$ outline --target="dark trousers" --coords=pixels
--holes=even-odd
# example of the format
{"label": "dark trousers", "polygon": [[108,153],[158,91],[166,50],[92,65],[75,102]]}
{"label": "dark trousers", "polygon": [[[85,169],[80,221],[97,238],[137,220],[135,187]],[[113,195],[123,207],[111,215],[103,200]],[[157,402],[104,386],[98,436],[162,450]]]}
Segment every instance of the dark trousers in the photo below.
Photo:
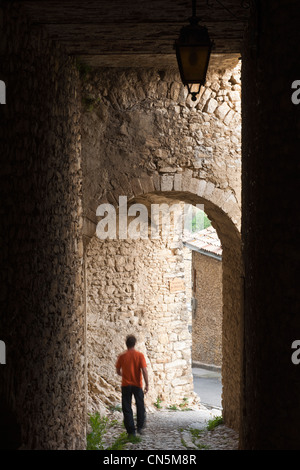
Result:
{"label": "dark trousers", "polygon": [[140,430],[143,428],[145,421],[145,415],[144,396],[143,389],[139,387],[133,386],[122,386],[122,409],[124,418],[124,422],[125,428],[128,434],[135,434],[135,427],[132,408],[132,396],[134,396],[136,404],[137,412],[137,429]]}

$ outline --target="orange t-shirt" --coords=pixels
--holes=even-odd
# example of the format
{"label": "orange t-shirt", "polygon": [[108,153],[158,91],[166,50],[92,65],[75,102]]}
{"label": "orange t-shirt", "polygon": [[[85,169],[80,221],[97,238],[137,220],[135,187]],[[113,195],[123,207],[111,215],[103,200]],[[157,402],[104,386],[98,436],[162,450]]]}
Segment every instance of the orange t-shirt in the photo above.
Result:
{"label": "orange t-shirt", "polygon": [[144,355],[134,349],[129,349],[118,357],[116,364],[116,368],[121,369],[122,377],[122,386],[126,386],[131,385],[142,388],[142,377],[141,368],[146,368],[146,363]]}

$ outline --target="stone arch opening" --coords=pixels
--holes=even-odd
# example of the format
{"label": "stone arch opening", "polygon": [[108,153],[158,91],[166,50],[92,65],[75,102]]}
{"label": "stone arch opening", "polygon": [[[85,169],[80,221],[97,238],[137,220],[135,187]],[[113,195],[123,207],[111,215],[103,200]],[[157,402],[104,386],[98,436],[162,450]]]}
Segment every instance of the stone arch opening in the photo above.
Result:
{"label": "stone arch opening", "polygon": [[[96,224],[89,233],[90,242],[86,248],[87,310],[87,343],[89,406],[91,408],[119,401],[119,380],[115,375],[114,366],[116,355],[124,349],[124,335],[134,331],[138,335],[140,349],[144,352],[148,360],[153,388],[148,400],[153,402],[161,389],[167,400],[176,399],[174,383],[182,398],[193,389],[190,358],[185,346],[189,341],[187,326],[182,308],[183,298],[178,294],[174,296],[168,294],[166,288],[169,266],[166,260],[178,255],[177,248],[159,240],[99,240],[95,234]],[[164,190],[166,182],[163,174],[154,179],[150,177],[138,181],[138,190],[136,180],[132,186],[135,194],[128,198],[129,204],[140,203],[149,208],[153,204],[165,202],[171,204],[180,202],[193,205],[202,204],[223,245],[223,291],[222,350],[223,361],[222,366],[223,392],[222,397],[223,416],[226,424],[238,430],[240,417],[240,400],[242,353],[242,300],[243,280],[238,205],[233,194],[222,191],[208,183],[194,178],[188,170],[178,174],[168,175],[168,191]],[[154,303],[163,305],[167,315],[159,312],[153,303],[153,288],[151,291],[151,281],[156,289],[157,299]],[[177,330],[167,330],[171,322],[176,321],[176,314],[178,321],[176,325]],[[180,175],[181,190],[174,189],[174,184]],[[99,323],[99,309],[106,312]],[[120,193],[113,195],[115,203]],[[170,177],[174,179],[170,188]],[[168,274],[176,275],[174,270]],[[94,349],[97,353],[91,354]]]}

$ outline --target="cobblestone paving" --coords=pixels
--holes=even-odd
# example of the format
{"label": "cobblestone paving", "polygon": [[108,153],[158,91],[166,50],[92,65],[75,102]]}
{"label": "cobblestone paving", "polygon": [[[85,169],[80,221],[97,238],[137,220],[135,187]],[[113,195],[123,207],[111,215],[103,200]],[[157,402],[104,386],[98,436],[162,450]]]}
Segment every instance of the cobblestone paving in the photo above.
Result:
{"label": "cobblestone paving", "polygon": [[[172,411],[164,409],[147,413],[147,423],[140,442],[133,444],[130,443],[126,445],[126,449],[143,450],[238,450],[238,433],[222,424],[218,426],[211,431],[207,430],[207,421],[221,415],[221,411],[217,409],[208,409],[201,405],[190,411]],[[119,424],[110,429],[106,437],[111,443],[124,429],[122,426],[122,413],[118,413],[117,419],[115,412],[113,418],[118,420]]]}

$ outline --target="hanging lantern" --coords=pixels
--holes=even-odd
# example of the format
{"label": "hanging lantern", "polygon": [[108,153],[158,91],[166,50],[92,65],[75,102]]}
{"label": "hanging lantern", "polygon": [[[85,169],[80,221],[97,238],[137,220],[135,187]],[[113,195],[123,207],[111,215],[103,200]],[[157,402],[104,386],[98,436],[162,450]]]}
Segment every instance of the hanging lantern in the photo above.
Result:
{"label": "hanging lantern", "polygon": [[[195,102],[200,91],[201,86],[205,84],[206,76],[213,43],[210,39],[208,33],[207,28],[199,25],[199,19],[196,15],[195,0],[193,0],[193,16],[189,19],[190,24],[181,29],[179,37],[175,42],[176,55],[180,74],[183,84],[187,86],[189,92],[192,96],[192,100]],[[192,85],[196,85],[196,91],[192,91]]]}

